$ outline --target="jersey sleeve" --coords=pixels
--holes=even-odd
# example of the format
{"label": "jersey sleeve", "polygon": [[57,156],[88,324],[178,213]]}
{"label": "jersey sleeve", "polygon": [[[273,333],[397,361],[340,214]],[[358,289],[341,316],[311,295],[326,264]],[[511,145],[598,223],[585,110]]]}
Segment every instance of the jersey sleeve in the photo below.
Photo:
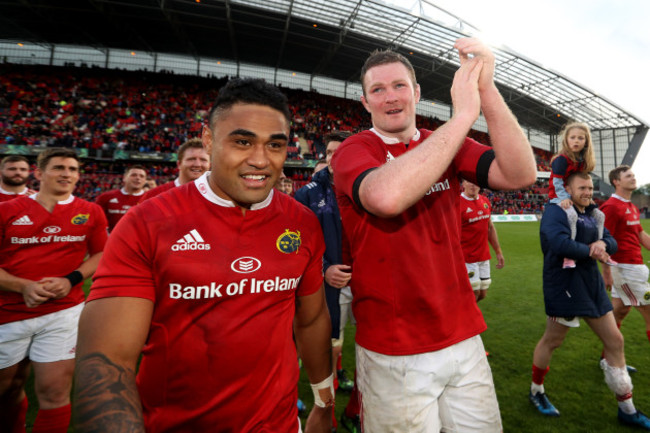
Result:
{"label": "jersey sleeve", "polygon": [[488,180],[489,169],[495,157],[493,149],[490,147],[479,143],[467,137],[454,158],[453,163],[461,177],[481,187],[485,188],[489,187]]}
{"label": "jersey sleeve", "polygon": [[558,155],[558,157],[554,158],[551,164],[551,175],[554,177],[564,177],[567,173],[569,165],[567,159],[562,155]]}
{"label": "jersey sleeve", "polygon": [[606,202],[598,208],[605,214],[605,219],[604,224],[607,229],[614,235],[615,235],[618,221],[617,214],[615,207],[610,204]]}
{"label": "jersey sleeve", "polygon": [[96,198],[95,203],[96,204],[105,212],[107,211],[107,206],[108,198],[106,193],[102,193]]}
{"label": "jersey sleeve", "polygon": [[91,256],[99,252],[103,251],[108,238],[107,225],[107,219],[103,210],[98,205],[93,205],[95,216],[95,224],[93,225],[88,238],[88,251]]}
{"label": "jersey sleeve", "polygon": [[353,191],[355,183],[361,174],[380,166],[386,162],[386,156],[381,154],[381,149],[373,150],[368,142],[359,134],[346,139],[337,150],[334,154],[332,161],[334,180],[337,190],[353,199]]}
{"label": "jersey sleeve", "polygon": [[303,188],[298,189],[294,195],[294,199],[300,203],[306,206],[309,206],[309,199],[306,186],[301,187]]}
{"label": "jersey sleeve", "polygon": [[152,258],[151,237],[139,213],[134,210],[127,213],[120,223],[111,234],[105,248],[104,253],[94,277],[88,301],[109,297],[134,297],[148,299],[155,302],[155,292],[154,279],[151,264]]}
{"label": "jersey sleeve", "polygon": [[323,259],[325,251],[325,244],[324,239],[320,225],[316,217],[309,210],[305,209],[309,214],[309,231],[310,235],[309,242],[309,249],[311,253],[310,259],[305,269],[304,273],[297,291],[297,296],[304,296],[312,294],[319,290],[323,283]]}

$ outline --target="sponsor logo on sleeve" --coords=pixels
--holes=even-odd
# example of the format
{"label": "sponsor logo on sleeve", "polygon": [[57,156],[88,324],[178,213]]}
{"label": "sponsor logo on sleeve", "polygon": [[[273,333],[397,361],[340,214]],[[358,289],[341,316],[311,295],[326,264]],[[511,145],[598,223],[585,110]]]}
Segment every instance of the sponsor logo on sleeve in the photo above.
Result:
{"label": "sponsor logo on sleeve", "polygon": [[277,239],[276,244],[278,250],[283,253],[288,254],[293,253],[293,252],[297,253],[299,248],[301,244],[301,236],[299,231],[290,231],[289,229],[285,229],[285,232],[280,235]]}

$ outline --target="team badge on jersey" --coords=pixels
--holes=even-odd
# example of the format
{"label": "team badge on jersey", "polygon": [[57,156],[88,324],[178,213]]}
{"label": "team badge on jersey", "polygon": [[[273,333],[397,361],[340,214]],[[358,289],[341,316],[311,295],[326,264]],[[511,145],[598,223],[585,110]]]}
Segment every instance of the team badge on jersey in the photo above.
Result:
{"label": "team badge on jersey", "polygon": [[650,292],[646,292],[644,295],[644,300],[648,301],[649,299],[650,301]]}
{"label": "team badge on jersey", "polygon": [[484,203],[483,206],[486,210],[488,208],[488,204],[486,203]]}
{"label": "team badge on jersey", "polygon": [[89,219],[89,214],[78,214],[71,219],[71,223],[77,225],[81,225],[86,223]]}
{"label": "team badge on jersey", "polygon": [[285,229],[285,232],[279,236],[276,242],[276,245],[279,251],[286,254],[297,252],[301,244],[301,239],[299,230],[295,232],[288,230],[290,229]]}

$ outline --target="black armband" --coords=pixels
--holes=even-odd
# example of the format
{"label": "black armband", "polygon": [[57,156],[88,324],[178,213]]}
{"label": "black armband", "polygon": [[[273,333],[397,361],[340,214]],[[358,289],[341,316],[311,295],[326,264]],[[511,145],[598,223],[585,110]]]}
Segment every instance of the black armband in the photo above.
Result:
{"label": "black armband", "polygon": [[77,270],[75,270],[63,277],[69,281],[71,285],[71,287],[73,287],[80,283],[84,280],[83,276],[81,272]]}

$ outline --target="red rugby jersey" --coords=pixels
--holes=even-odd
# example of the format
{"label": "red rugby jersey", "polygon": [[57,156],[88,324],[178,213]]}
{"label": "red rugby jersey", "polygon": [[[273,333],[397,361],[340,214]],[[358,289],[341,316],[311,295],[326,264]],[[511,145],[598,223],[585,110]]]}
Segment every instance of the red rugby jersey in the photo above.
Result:
{"label": "red rugby jersey", "polygon": [[[393,218],[379,218],[358,207],[353,198],[353,185],[359,175],[405,153],[407,149],[403,143],[389,144],[371,130],[359,133],[345,140],[337,150],[333,159],[337,199],[345,231],[349,241],[353,272],[351,286],[354,298],[353,309],[357,323],[356,341],[366,349],[389,355],[408,355],[442,349],[484,331],[486,327],[469,282],[460,243],[460,217],[458,211],[460,192],[459,175],[479,185],[476,177],[479,160],[490,148],[467,138],[452,163],[424,197],[400,215]],[[432,132],[421,129],[410,143],[409,149],[413,149]]]}
{"label": "red rugby jersey", "polygon": [[488,240],[488,231],[491,212],[491,206],[489,201],[485,196],[479,195],[476,199],[472,199],[461,193],[459,208],[461,219],[461,242],[465,263],[473,263],[485,261],[491,258]]}
{"label": "red rugby jersey", "polygon": [[3,202],[15,199],[22,196],[26,196],[28,191],[27,187],[22,193],[18,193],[18,194],[4,190],[4,189],[0,188],[0,203]]}
{"label": "red rugby jersey", "polygon": [[95,202],[102,208],[107,218],[109,232],[113,230],[118,221],[123,217],[130,208],[138,204],[145,192],[144,189],[137,194],[128,194],[124,188],[105,192],[98,196]]}
{"label": "red rugby jersey", "polygon": [[644,230],[640,224],[640,214],[639,210],[632,202],[614,194],[599,208],[605,215],[605,226],[616,240],[618,245],[618,249],[616,253],[612,255],[612,259],[619,263],[632,264],[644,264],[639,237],[639,233]]}
{"label": "red rugby jersey", "polygon": [[[29,197],[22,197],[0,204],[0,267],[12,275],[36,281],[46,277],[62,277],[77,269],[82,263],[87,253],[92,255],[103,250],[107,235],[107,223],[103,211],[96,204],[71,196],[68,200],[59,202],[51,213],[35,200],[35,195]],[[51,299],[34,308],[28,308],[25,304],[22,294],[0,290],[0,324],[36,317],[71,307],[83,302],[84,296],[81,283],[71,289],[70,293],[62,299]]]}

